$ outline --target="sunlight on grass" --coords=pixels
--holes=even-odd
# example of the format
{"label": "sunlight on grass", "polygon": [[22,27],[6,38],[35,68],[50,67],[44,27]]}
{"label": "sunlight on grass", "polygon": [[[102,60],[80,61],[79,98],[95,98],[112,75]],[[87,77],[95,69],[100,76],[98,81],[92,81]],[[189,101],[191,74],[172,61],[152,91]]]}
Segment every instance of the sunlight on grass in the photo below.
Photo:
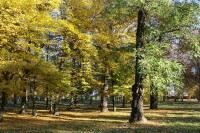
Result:
{"label": "sunlight on grass", "polygon": [[4,122],[0,124],[0,132],[84,132],[126,132],[130,133],[135,132],[182,132],[189,133],[194,132],[198,133],[200,130],[200,109],[198,105],[196,109],[194,105],[188,106],[191,104],[178,104],[179,108],[174,107],[173,109],[170,105],[162,104],[160,110],[153,110],[145,109],[145,116],[147,117],[148,121],[144,123],[127,123],[130,116],[130,108],[122,109],[119,108],[117,112],[112,112],[102,113],[95,109],[91,108],[87,110],[87,108],[81,109],[81,106],[75,109],[66,111],[60,111],[60,116],[52,116],[49,111],[43,110],[38,110],[38,117],[31,117],[31,110],[28,110],[28,113],[24,115],[17,114],[12,112],[6,112]]}

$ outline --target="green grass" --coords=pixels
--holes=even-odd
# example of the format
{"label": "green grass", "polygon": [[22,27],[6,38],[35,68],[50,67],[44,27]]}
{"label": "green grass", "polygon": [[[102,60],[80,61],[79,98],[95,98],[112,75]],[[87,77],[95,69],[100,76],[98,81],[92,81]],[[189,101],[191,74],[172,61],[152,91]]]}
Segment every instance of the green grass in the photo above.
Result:
{"label": "green grass", "polygon": [[175,103],[169,102],[160,103],[159,110],[149,110],[147,105],[145,108],[145,115],[149,122],[141,123],[127,123],[130,116],[130,108],[118,108],[116,112],[101,113],[97,108],[98,105],[91,106],[89,105],[80,105],[76,108],[72,110],[65,110],[66,107],[62,106],[60,108],[60,116],[52,116],[48,111],[42,110],[38,110],[38,117],[31,117],[31,110],[28,111],[27,114],[23,115],[16,114],[16,108],[7,107],[7,111],[5,114],[5,118],[3,123],[0,123],[0,132],[4,133],[6,132],[10,133],[11,132],[51,132],[49,133],[72,132],[78,133],[87,132],[95,132],[99,133],[103,132],[108,133],[142,133],[188,133],[200,133],[200,104],[198,104],[194,101],[187,101],[183,102],[179,102]]}

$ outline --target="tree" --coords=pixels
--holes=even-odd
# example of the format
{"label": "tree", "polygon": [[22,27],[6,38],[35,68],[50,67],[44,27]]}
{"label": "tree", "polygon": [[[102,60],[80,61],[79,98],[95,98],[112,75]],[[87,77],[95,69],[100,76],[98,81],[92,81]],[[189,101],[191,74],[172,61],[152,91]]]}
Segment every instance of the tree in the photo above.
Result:
{"label": "tree", "polygon": [[[2,0],[0,5],[1,9],[1,24],[1,31],[0,36],[1,44],[0,42],[1,54],[1,69],[0,67],[1,75],[1,92],[3,97],[1,107],[1,113],[5,112],[4,111],[5,101],[6,95],[10,95],[13,92],[22,92],[19,90],[23,89],[25,95],[27,89],[30,76],[32,76],[36,70],[35,69],[42,60],[42,58],[38,55],[43,53],[40,46],[43,42],[45,38],[47,31],[52,30],[50,27],[54,22],[53,18],[50,16],[49,12],[57,6],[57,4],[55,4],[56,0],[48,2],[43,0],[35,2],[26,2],[23,0],[17,1],[8,1]],[[0,120],[4,119],[2,114],[0,119]],[[21,105],[24,106],[24,103]],[[25,101],[25,99],[21,101]]]}
{"label": "tree", "polygon": [[[142,102],[144,90],[145,80],[147,83],[149,78],[152,89],[150,93],[157,95],[157,89],[161,90],[165,88],[170,88],[166,86],[172,83],[178,88],[182,86],[180,78],[177,77],[183,73],[183,68],[181,64],[176,59],[167,57],[166,54],[170,47],[165,44],[173,44],[177,37],[183,36],[183,32],[189,36],[190,31],[188,27],[192,27],[197,24],[197,18],[195,17],[198,10],[197,4],[193,3],[175,3],[165,0],[167,1],[162,1],[162,4],[156,1],[151,1],[153,2],[147,1],[143,2],[140,7],[138,13],[138,24],[136,38],[136,68],[135,83],[132,88],[133,93],[132,110],[131,117],[129,122],[140,121],[144,121],[146,120],[143,115],[143,102]],[[168,8],[170,14],[164,14],[163,17],[170,16],[166,19],[162,19],[162,15],[158,11],[161,9],[165,9]],[[161,57],[154,53],[158,48],[162,58],[154,58],[156,57]],[[188,13],[192,8],[195,12]],[[157,8],[153,8],[156,4]],[[166,53],[162,55],[162,51]],[[163,47],[168,47],[167,50]],[[150,50],[152,47],[154,50]],[[150,55],[147,53],[151,53]],[[164,59],[163,55],[165,55]],[[165,50],[161,49],[164,48]]]}

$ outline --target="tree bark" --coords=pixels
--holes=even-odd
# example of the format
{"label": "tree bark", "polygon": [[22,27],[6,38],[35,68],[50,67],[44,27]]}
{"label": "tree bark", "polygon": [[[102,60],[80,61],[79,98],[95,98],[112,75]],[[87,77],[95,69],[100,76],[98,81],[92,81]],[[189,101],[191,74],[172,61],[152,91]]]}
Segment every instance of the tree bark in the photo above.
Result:
{"label": "tree bark", "polygon": [[122,103],[122,107],[125,108],[126,106],[125,101],[126,103],[125,96],[123,94],[122,101],[123,99]]}
{"label": "tree bark", "polygon": [[78,101],[78,97],[79,96],[75,95],[74,100],[74,105],[76,108]]}
{"label": "tree bark", "polygon": [[[150,86],[150,89],[151,89],[151,93],[150,93],[150,109],[158,109],[158,89],[157,88],[154,88],[154,86],[153,85]],[[156,89],[154,90],[154,89]]]}
{"label": "tree bark", "polygon": [[49,99],[47,95],[46,97],[46,99],[45,103],[46,101],[45,105],[45,109],[48,110],[49,103]]}
{"label": "tree bark", "polygon": [[91,95],[90,97],[90,105],[92,105],[93,101],[93,97]]}
{"label": "tree bark", "polygon": [[111,86],[113,94],[112,99],[113,112],[116,112],[115,100],[114,89],[114,82],[115,84],[114,79],[113,72],[112,70],[110,74],[111,78]]}
{"label": "tree bark", "polygon": [[6,100],[6,92],[4,90],[2,93],[2,99],[0,113],[0,122],[4,121],[3,120],[4,108],[5,108]]}
{"label": "tree bark", "polygon": [[46,99],[45,104],[45,109],[48,110],[49,106],[49,93],[48,95],[49,91],[48,87],[46,87],[46,96],[45,101]]}
{"label": "tree bark", "polygon": [[32,116],[35,117],[37,116],[37,110],[35,104],[35,99],[36,95],[35,97],[36,89],[36,85],[35,76],[34,78],[33,88],[32,97]]}
{"label": "tree bark", "polygon": [[107,98],[108,96],[108,85],[109,87],[108,83],[109,85],[108,80],[109,74],[109,70],[107,67],[106,70],[104,78],[104,86],[102,90],[102,94],[101,107],[101,112],[108,112],[108,106],[107,108],[108,104]]}
{"label": "tree bark", "polygon": [[132,107],[131,116],[129,120],[130,124],[132,122],[140,121],[144,121],[148,120],[144,117],[143,109],[143,105],[144,87],[144,83],[145,75],[140,72],[142,71],[141,69],[142,67],[140,63],[141,60],[144,59],[139,51],[141,48],[145,48],[144,38],[143,37],[145,29],[146,14],[146,10],[143,8],[141,8],[138,12],[138,23],[136,37],[136,51],[137,49],[136,56],[136,62],[135,71],[136,69],[135,78],[135,83],[132,87],[132,96],[133,98],[131,106]]}
{"label": "tree bark", "polygon": [[53,112],[53,105],[52,96],[50,99],[50,109],[49,107],[50,112]]}
{"label": "tree bark", "polygon": [[17,96],[18,95],[14,94],[14,97],[13,102],[15,106],[17,103]]}
{"label": "tree bark", "polygon": [[112,100],[113,108],[113,112],[116,112],[115,100],[115,96],[112,96]]}
{"label": "tree bark", "polygon": [[197,67],[198,81],[199,81],[198,84],[198,94],[197,98],[200,105],[200,59],[196,61],[199,63],[197,63]]}
{"label": "tree bark", "polygon": [[59,116],[58,108],[59,102],[59,97],[55,97],[57,98],[54,98],[52,102],[53,102],[52,107],[52,114],[56,116]]}
{"label": "tree bark", "polygon": [[25,113],[27,109],[26,103],[27,99],[26,93],[26,89],[23,90],[25,94],[25,96],[22,96],[21,99],[21,108],[19,113],[21,114],[25,114]]}

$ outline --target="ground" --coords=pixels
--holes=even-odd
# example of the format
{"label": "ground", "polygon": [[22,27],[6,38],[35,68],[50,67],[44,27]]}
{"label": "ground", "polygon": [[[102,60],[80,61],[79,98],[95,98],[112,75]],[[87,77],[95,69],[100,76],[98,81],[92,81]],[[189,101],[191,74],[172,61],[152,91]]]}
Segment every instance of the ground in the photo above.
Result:
{"label": "ground", "polygon": [[102,113],[98,110],[96,105],[90,105],[84,104],[78,105],[78,107],[71,110],[67,110],[64,106],[59,106],[60,112],[60,116],[52,116],[49,111],[43,110],[38,110],[38,117],[31,117],[31,110],[28,110],[27,114],[23,115],[17,114],[17,107],[7,107],[6,110],[7,110],[4,116],[4,121],[0,125],[0,132],[4,133],[17,132],[29,132],[33,133],[38,132],[62,133],[69,132],[104,132],[109,133],[113,132],[126,133],[137,133],[141,132],[148,133],[150,132],[155,133],[180,133],[200,133],[200,105],[195,101],[187,101],[185,102],[176,102],[178,103],[168,102],[160,103],[158,110],[148,110],[149,106],[145,106],[145,116],[147,117],[148,121],[144,123],[127,123],[130,116],[130,107],[124,108],[118,107],[117,112],[112,112]]}

